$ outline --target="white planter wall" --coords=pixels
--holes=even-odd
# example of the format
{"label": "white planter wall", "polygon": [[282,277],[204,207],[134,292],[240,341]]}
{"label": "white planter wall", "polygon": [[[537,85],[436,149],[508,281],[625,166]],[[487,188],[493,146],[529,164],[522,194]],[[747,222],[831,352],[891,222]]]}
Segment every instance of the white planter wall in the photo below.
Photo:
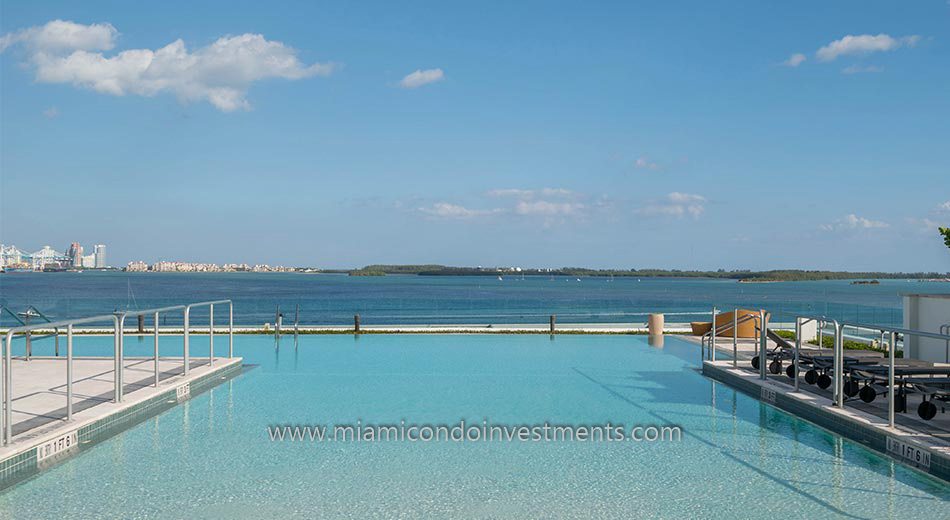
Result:
{"label": "white planter wall", "polygon": [[[903,313],[903,324],[904,328],[936,333],[940,332],[940,326],[950,323],[950,294],[928,295],[911,294],[902,296],[904,300]],[[946,341],[930,338],[924,338],[913,336],[906,336],[904,340],[905,357],[941,363],[948,362]]]}

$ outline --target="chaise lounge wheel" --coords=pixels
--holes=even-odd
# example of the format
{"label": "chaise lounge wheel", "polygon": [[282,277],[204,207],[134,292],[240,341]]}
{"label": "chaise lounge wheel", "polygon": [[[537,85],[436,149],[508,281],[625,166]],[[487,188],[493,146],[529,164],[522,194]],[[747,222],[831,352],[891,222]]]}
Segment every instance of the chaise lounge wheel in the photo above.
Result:
{"label": "chaise lounge wheel", "polygon": [[869,385],[862,387],[859,393],[859,396],[862,401],[866,403],[872,403],[876,397],[876,392],[874,388]]}
{"label": "chaise lounge wheel", "polygon": [[811,369],[806,371],[804,379],[806,383],[812,385],[816,383],[818,379],[818,373],[815,369]]}
{"label": "chaise lounge wheel", "polygon": [[759,356],[754,356],[751,361],[751,364],[754,369],[758,370],[759,368]]}
{"label": "chaise lounge wheel", "polygon": [[923,401],[919,406],[917,412],[920,417],[925,420],[930,420],[935,417],[937,412],[937,408],[935,404],[931,401]]}
{"label": "chaise lounge wheel", "polygon": [[850,398],[858,394],[860,390],[860,386],[857,382],[849,380],[845,382],[843,386],[843,390],[846,396]]}
{"label": "chaise lounge wheel", "polygon": [[827,374],[820,374],[817,379],[817,383],[818,387],[822,389],[826,389],[830,386],[832,382],[831,377]]}
{"label": "chaise lounge wheel", "polygon": [[794,379],[795,377],[796,372],[794,364],[790,364],[786,369],[786,374],[790,379]]}
{"label": "chaise lounge wheel", "polygon": [[782,368],[782,364],[780,361],[774,360],[769,365],[769,371],[773,374],[777,374],[781,373]]}

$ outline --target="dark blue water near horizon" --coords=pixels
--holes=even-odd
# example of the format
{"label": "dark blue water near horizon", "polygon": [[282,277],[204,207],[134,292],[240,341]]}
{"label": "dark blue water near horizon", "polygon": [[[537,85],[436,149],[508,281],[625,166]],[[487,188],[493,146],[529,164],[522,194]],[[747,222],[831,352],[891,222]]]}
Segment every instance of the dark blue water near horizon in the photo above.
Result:
{"label": "dark blue water near horizon", "polygon": [[[441,277],[402,275],[379,277],[352,277],[344,275],[285,273],[139,273],[86,271],[57,273],[10,273],[0,275],[0,304],[17,313],[32,305],[55,320],[88,316],[129,309],[143,309],[215,299],[233,299],[236,324],[257,325],[274,321],[278,305],[289,323],[299,307],[301,325],[343,325],[352,323],[354,314],[360,314],[364,324],[425,324],[546,323],[549,315],[556,314],[559,323],[644,323],[646,312],[708,313],[714,305],[724,310],[736,307],[765,308],[775,313],[819,314],[854,322],[897,325],[902,322],[901,293],[950,293],[950,283],[884,280],[878,285],[853,285],[848,281],[826,281],[741,284],[733,280],[703,279],[518,276],[453,276]],[[697,315],[669,316],[667,322],[683,322],[701,319]],[[0,324],[8,327],[16,322],[4,312]],[[162,319],[170,325],[182,322],[177,314]]]}

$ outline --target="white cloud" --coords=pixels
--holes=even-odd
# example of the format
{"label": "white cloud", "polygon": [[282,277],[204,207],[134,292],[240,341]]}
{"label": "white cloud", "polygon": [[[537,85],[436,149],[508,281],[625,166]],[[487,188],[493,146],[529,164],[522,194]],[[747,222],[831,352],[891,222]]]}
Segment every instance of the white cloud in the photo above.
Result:
{"label": "white cloud", "polygon": [[650,204],[638,210],[639,214],[647,216],[667,216],[680,217],[689,216],[693,218],[698,218],[705,210],[706,199],[700,195],[678,192],[672,192],[666,196],[665,200],[661,202]]}
{"label": "white cloud", "polygon": [[660,169],[660,167],[656,162],[652,162],[647,158],[641,155],[635,162],[635,167],[639,169],[646,169],[656,171]]}
{"label": "white cloud", "polygon": [[561,188],[544,188],[540,191],[542,196],[569,197],[576,195],[573,191]]}
{"label": "white cloud", "polygon": [[794,68],[797,67],[807,60],[807,58],[804,54],[800,53],[795,53],[783,62],[783,65]]}
{"label": "white cloud", "polygon": [[912,227],[912,230],[919,234],[928,235],[936,232],[937,228],[947,226],[949,222],[931,219],[925,217],[920,219],[914,218],[909,218],[905,219],[908,225]]}
{"label": "white cloud", "polygon": [[883,33],[876,35],[865,34],[861,35],[848,35],[832,42],[820,48],[816,53],[816,57],[821,61],[832,61],[842,55],[866,54],[876,52],[892,51],[904,46],[913,47],[921,37],[914,35],[896,38]]}
{"label": "white cloud", "polygon": [[852,65],[845,68],[840,71],[844,74],[872,73],[883,72],[884,68],[883,67],[871,65],[867,66]]}
{"label": "white cloud", "polygon": [[111,24],[106,23],[87,25],[78,24],[70,21],[55,20],[49,22],[43,26],[36,26],[7,34],[0,38],[0,53],[11,45],[22,43],[28,47],[31,52],[38,52],[51,53],[81,50],[91,51],[112,49],[118,32]]}
{"label": "white cloud", "polygon": [[43,116],[47,118],[48,119],[53,119],[57,117],[58,117],[59,113],[58,109],[54,106],[55,107],[50,107],[43,111]]}
{"label": "white cloud", "polygon": [[568,202],[554,202],[542,200],[527,201],[523,200],[517,203],[515,207],[515,213],[519,215],[526,215],[530,216],[534,215],[550,217],[555,216],[569,216],[578,214],[584,208],[584,204]]}
{"label": "white cloud", "polygon": [[475,217],[491,215],[502,211],[498,209],[480,210],[467,208],[463,206],[444,202],[438,202],[429,207],[419,208],[419,211],[427,215],[440,218],[457,219],[467,219]]}
{"label": "white cloud", "polygon": [[494,189],[489,191],[488,195],[494,197],[509,197],[521,199],[532,199],[538,196],[549,197],[564,198],[577,196],[575,192],[562,188],[543,188],[539,190],[513,189]]}
{"label": "white cloud", "polygon": [[850,214],[830,224],[823,224],[818,227],[825,231],[830,231],[850,229],[881,229],[891,227],[885,222],[872,220],[864,217],[860,217],[854,214]]}
{"label": "white cloud", "polygon": [[27,62],[34,69],[37,83],[65,83],[107,94],[121,96],[129,94],[150,97],[162,93],[173,93],[183,102],[205,100],[224,112],[251,108],[245,97],[251,83],[267,78],[300,79],[317,75],[329,75],[335,67],[329,63],[305,65],[297,58],[296,50],[276,41],[269,41],[259,34],[246,34],[222,37],[208,46],[189,51],[180,39],[156,50],[144,49],[129,49],[108,57],[99,51],[112,50],[117,32],[110,24],[84,25],[57,20],[40,27],[34,27],[4,36],[0,48],[20,43],[27,51]]}
{"label": "white cloud", "polygon": [[950,212],[950,200],[949,200],[942,203],[937,206],[937,211],[940,212]]}
{"label": "white cloud", "polygon": [[[540,219],[547,226],[558,224],[569,218],[580,219],[587,216],[588,205],[584,203],[585,195],[567,189],[546,187],[538,189],[522,189],[510,188],[489,190],[484,194],[486,198],[502,199],[501,203],[490,209],[475,209],[448,202],[439,202],[426,207],[418,208],[418,212],[427,216],[446,219],[468,219],[493,216],[502,216],[508,218]],[[599,199],[592,208],[602,211],[608,207],[605,201]]]}
{"label": "white cloud", "polygon": [[418,208],[419,212],[431,217],[459,219],[465,219],[497,215],[504,215],[512,217],[543,217],[547,225],[555,223],[564,217],[582,217],[588,207],[579,200],[584,197],[580,194],[563,188],[519,189],[496,189],[485,192],[487,197],[507,199],[510,201],[501,206],[490,209],[474,209],[447,202],[439,202],[427,207]]}
{"label": "white cloud", "polygon": [[412,89],[420,87],[424,85],[440,81],[444,79],[444,74],[441,68],[435,68],[437,69],[417,70],[409,74],[402,79],[399,84],[403,88]]}
{"label": "white cloud", "polygon": [[488,195],[494,197],[508,197],[525,198],[529,198],[534,196],[534,190],[512,189],[493,189],[488,192]]}

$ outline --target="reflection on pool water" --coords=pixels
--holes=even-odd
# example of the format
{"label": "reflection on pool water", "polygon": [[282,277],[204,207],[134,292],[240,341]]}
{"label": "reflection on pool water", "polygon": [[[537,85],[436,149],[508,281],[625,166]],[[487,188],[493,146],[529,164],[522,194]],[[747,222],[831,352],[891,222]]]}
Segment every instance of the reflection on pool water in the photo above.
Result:
{"label": "reflection on pool water", "polygon": [[[717,516],[757,518],[791,517],[950,518],[950,486],[703,377],[697,372],[699,348],[673,336],[652,347],[644,336],[443,335],[326,335],[283,338],[277,350],[271,336],[235,336],[236,353],[253,367],[240,375],[0,494],[0,518],[157,517],[219,518],[224,517],[449,516],[705,518]],[[681,443],[600,442],[324,442],[271,442],[266,427],[277,424],[412,423],[454,424],[462,419],[479,425],[485,419],[497,424],[569,424],[678,425],[684,430]],[[77,353],[109,352],[112,338],[77,338]],[[128,338],[128,355],[147,352],[152,343]],[[163,353],[176,350],[181,338],[163,338]],[[195,356],[206,351],[208,338],[193,338]],[[215,341],[222,354],[228,341]]]}

